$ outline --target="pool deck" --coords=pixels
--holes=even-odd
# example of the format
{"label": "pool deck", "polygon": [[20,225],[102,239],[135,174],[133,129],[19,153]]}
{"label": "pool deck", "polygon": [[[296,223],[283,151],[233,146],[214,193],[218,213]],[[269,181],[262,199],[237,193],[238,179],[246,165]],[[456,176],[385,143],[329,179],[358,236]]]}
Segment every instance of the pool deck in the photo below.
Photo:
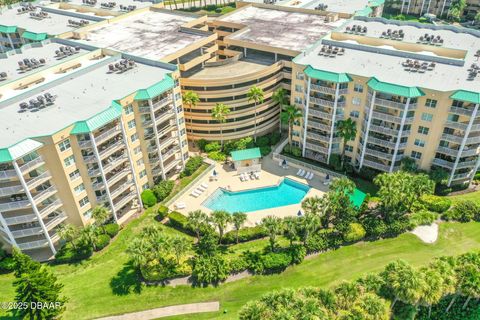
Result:
{"label": "pool deck", "polygon": [[[209,181],[210,174],[197,184],[191,186],[187,192],[174,203],[182,202],[186,204],[186,209],[176,209],[173,203],[169,209],[178,211],[186,215],[191,211],[199,209],[207,213],[211,213],[211,210],[201,204],[219,187],[225,188],[231,191],[242,191],[246,190],[277,185],[282,178],[287,177],[293,180],[310,185],[310,189],[304,198],[315,196],[321,196],[328,191],[328,186],[322,185],[325,177],[316,175],[313,179],[308,181],[295,175],[298,169],[291,167],[287,169],[282,168],[278,163],[273,161],[271,155],[262,158],[262,169],[259,180],[250,180],[241,182],[236,172],[228,166],[221,163],[216,164],[215,169],[218,174],[218,180],[214,181]],[[296,216],[301,207],[301,203],[291,205],[249,212],[247,214],[246,226],[254,226],[259,223],[265,216],[274,215],[278,217]],[[202,183],[208,184],[208,188],[197,199],[189,194]]]}

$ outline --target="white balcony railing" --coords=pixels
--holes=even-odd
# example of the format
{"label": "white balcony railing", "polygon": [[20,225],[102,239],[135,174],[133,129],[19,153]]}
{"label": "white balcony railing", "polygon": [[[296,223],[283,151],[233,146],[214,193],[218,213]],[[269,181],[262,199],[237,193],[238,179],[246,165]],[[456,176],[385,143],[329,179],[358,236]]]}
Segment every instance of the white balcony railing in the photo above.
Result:
{"label": "white balcony railing", "polygon": [[118,125],[101,133],[99,133],[96,137],[95,135],[95,140],[97,144],[98,145],[105,141],[106,140],[122,132],[120,125]]}
{"label": "white balcony railing", "polygon": [[35,168],[37,168],[45,163],[42,157],[40,156],[38,156],[38,157],[20,166],[20,170],[23,174],[27,173]]}

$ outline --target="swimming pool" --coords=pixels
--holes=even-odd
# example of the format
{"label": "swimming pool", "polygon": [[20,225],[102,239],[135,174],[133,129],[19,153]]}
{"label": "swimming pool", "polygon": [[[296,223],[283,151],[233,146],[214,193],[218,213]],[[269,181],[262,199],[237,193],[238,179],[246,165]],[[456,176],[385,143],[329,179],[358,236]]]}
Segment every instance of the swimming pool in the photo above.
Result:
{"label": "swimming pool", "polygon": [[236,212],[248,212],[284,206],[300,203],[309,190],[310,186],[285,178],[276,186],[266,187],[235,192],[229,191],[219,188],[202,203],[202,205],[212,210],[225,210],[231,213]]}

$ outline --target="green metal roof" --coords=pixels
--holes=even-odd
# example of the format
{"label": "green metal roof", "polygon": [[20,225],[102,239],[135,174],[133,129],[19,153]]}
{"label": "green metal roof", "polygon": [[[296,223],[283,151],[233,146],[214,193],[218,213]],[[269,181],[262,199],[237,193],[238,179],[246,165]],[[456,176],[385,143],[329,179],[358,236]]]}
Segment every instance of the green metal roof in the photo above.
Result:
{"label": "green metal roof", "polygon": [[405,97],[411,97],[409,98],[423,96],[426,94],[419,88],[417,87],[409,87],[380,81],[373,76],[367,83],[369,87],[376,91],[397,95]]}
{"label": "green metal roof", "polygon": [[32,139],[26,139],[22,141],[11,146],[6,148],[0,149],[0,163],[6,162],[10,162],[23,156],[39,148],[43,145],[41,142],[36,141]]}
{"label": "green metal roof", "polygon": [[41,41],[46,39],[47,38],[47,34],[45,33],[35,33],[28,31],[24,31],[21,36],[23,38],[34,41]]}
{"label": "green metal roof", "polygon": [[314,68],[309,65],[304,71],[309,77],[326,81],[338,83],[344,83],[352,81],[352,79],[348,74],[344,73],[336,73],[327,71],[319,70]]}
{"label": "green metal roof", "polygon": [[170,75],[166,75],[163,80],[149,87],[150,88],[142,89],[138,90],[134,98],[136,100],[146,100],[151,99],[157,96],[174,87],[174,81]]}
{"label": "green metal roof", "polygon": [[120,117],[122,113],[122,106],[118,103],[114,101],[111,106],[107,109],[101,112],[86,120],[76,122],[71,132],[72,135],[82,134],[89,133],[95,130],[109,122],[113,121],[115,119]]}
{"label": "green metal roof", "polygon": [[373,11],[370,7],[366,7],[363,9],[355,12],[355,16],[369,16]]}
{"label": "green metal roof", "polygon": [[451,99],[470,102],[477,104],[480,104],[480,93],[478,92],[474,92],[462,90],[458,90],[450,96]]}
{"label": "green metal roof", "polygon": [[372,7],[377,7],[383,5],[385,2],[385,0],[373,0],[369,2],[369,6]]}
{"label": "green metal roof", "polygon": [[17,27],[16,26],[12,26],[0,25],[0,33],[15,33],[17,31]]}
{"label": "green metal roof", "polygon": [[231,152],[231,156],[233,161],[239,161],[253,159],[257,158],[261,158],[260,148],[251,148],[249,149],[239,150]]}

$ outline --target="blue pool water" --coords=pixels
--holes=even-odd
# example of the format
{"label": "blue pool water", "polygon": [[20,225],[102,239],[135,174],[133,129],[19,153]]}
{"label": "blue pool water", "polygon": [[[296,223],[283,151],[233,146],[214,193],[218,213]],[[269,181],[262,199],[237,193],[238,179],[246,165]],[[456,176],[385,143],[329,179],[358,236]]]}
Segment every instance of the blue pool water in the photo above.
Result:
{"label": "blue pool water", "polygon": [[248,212],[289,205],[300,203],[311,187],[286,178],[277,186],[267,187],[236,192],[233,192],[222,189],[218,189],[204,201],[202,205],[212,210],[225,210],[231,213],[236,212]]}

